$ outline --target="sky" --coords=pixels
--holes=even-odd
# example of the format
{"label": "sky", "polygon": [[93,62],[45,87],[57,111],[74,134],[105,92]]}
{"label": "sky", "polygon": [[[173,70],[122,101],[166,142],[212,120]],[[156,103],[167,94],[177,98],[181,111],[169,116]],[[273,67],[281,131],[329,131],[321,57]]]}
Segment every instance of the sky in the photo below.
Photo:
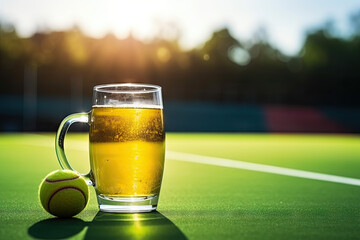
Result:
{"label": "sky", "polygon": [[360,0],[354,0],[221,0],[151,0],[134,0],[130,1],[114,0],[30,0],[0,0],[0,21],[13,24],[21,36],[29,36],[38,30],[65,30],[77,25],[87,34],[94,37],[101,37],[108,33],[112,32],[121,38],[127,36],[130,32],[136,37],[143,40],[150,39],[162,29],[162,34],[168,38],[179,36],[180,43],[185,48],[191,48],[199,46],[210,37],[213,32],[224,27],[228,27],[232,35],[241,41],[250,41],[253,35],[261,28],[266,29],[267,35],[271,44],[283,51],[285,54],[292,55],[298,52],[304,40],[305,32],[321,26],[330,19],[334,21],[339,34],[345,35],[349,34],[348,23],[349,15],[360,10]]}

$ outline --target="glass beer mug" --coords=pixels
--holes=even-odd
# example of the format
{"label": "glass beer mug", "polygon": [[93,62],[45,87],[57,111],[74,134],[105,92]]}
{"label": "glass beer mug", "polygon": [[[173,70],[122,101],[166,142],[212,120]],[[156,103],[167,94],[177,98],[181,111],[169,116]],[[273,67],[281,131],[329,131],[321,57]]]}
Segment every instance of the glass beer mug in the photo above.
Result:
{"label": "glass beer mug", "polygon": [[73,170],[65,155],[64,148],[65,135],[71,124],[77,122],[87,123],[90,125],[89,138],[90,172],[84,176],[88,183],[95,188],[100,211],[107,212],[147,212],[155,210],[158,202],[164,167],[165,143],[165,136],[163,119],[161,87],[153,84],[115,84],[99,85],[94,87],[92,103],[92,110],[88,113],[78,113],[70,115],[61,122],[56,138],[56,152],[61,168]]}

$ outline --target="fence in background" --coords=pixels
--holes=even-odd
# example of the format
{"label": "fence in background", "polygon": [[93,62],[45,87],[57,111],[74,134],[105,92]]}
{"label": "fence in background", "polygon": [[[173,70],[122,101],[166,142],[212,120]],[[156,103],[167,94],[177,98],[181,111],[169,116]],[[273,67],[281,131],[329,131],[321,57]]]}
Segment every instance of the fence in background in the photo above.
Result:
{"label": "fence in background", "polygon": [[[292,106],[276,105],[253,105],[233,104],[229,103],[225,104],[202,102],[164,102],[164,114],[166,130],[178,132],[298,132],[321,133],[360,133],[360,108],[328,107]],[[89,111],[91,107],[91,101],[85,101],[82,99],[72,99],[49,98],[40,97],[35,101],[36,105],[32,107],[32,111],[26,108],[28,105],[27,100],[21,96],[0,96],[0,103],[1,116],[0,121],[0,131],[4,132],[15,131],[47,131],[51,132],[56,131],[61,120],[66,116],[72,113],[84,111]],[[78,131],[86,129],[86,127],[75,126],[73,130]]]}

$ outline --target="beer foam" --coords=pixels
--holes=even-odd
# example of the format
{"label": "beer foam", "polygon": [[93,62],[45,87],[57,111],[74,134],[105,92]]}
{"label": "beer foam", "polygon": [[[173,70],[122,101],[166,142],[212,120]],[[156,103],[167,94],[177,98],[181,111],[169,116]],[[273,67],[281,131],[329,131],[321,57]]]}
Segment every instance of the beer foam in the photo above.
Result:
{"label": "beer foam", "polygon": [[150,109],[163,109],[163,107],[158,105],[145,104],[135,103],[133,104],[119,104],[95,105],[91,106],[94,108],[133,108]]}

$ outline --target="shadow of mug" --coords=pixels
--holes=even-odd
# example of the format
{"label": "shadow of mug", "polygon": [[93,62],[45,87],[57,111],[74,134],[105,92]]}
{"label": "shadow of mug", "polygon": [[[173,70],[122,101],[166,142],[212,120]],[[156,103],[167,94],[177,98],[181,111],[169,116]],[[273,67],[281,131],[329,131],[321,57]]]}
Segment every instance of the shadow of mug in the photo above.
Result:
{"label": "shadow of mug", "polygon": [[187,239],[177,226],[159,212],[155,211],[150,213],[114,214],[110,213],[98,212],[97,214],[91,222],[85,222],[77,218],[65,219],[54,218],[41,221],[34,224],[28,229],[28,233],[31,237],[39,239],[58,239],[69,238],[78,234],[87,226],[87,230],[84,239],[168,239]]}
{"label": "shadow of mug", "polygon": [[155,211],[155,212],[148,213],[116,214],[99,212],[95,217],[89,226],[84,239],[180,239],[187,239],[185,235],[181,232],[177,226],[159,212]]}

